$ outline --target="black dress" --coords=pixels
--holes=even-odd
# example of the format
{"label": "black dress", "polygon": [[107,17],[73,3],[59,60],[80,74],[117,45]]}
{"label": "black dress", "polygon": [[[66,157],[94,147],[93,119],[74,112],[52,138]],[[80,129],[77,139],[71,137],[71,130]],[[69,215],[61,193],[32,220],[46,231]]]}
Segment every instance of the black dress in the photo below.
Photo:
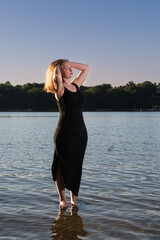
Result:
{"label": "black dress", "polygon": [[82,172],[82,165],[87,144],[88,138],[87,130],[84,122],[82,110],[84,100],[84,96],[80,91],[78,86],[76,83],[72,83],[76,88],[77,92],[73,92],[66,88],[65,87],[64,93],[60,100],[56,100],[58,105],[58,107],[60,114],[58,124],[54,134],[54,146],[55,144],[53,159],[52,168],[52,172],[53,180],[56,181],[56,173],[58,165],[59,165],[64,183],[66,188],[74,193],[74,195],[78,196]]}

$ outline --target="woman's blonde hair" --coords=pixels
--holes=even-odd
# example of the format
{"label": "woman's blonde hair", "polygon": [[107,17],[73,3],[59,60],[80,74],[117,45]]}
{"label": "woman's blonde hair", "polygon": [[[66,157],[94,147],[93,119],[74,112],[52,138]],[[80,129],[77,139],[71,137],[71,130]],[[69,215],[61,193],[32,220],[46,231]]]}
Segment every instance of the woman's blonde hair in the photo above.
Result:
{"label": "woman's blonde hair", "polygon": [[55,83],[54,76],[56,67],[59,66],[61,69],[62,64],[67,61],[70,61],[67,59],[60,59],[53,61],[49,66],[46,73],[46,80],[43,88],[46,92],[50,92],[54,94],[57,92],[57,84]]}

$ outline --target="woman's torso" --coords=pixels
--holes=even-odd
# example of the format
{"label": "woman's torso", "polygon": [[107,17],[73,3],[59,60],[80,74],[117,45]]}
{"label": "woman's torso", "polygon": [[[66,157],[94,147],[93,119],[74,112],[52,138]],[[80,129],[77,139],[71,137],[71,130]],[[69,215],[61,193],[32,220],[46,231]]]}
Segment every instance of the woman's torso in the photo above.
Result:
{"label": "woman's torso", "polygon": [[73,83],[72,83],[76,88],[77,91],[75,92],[70,91],[69,89],[65,88],[64,93],[59,102],[57,99],[57,103],[60,114],[59,119],[57,126],[57,130],[58,129],[62,131],[65,130],[69,130],[73,132],[77,133],[85,129],[86,130],[85,124],[84,122],[82,110],[84,101],[84,97],[82,93],[81,93],[77,84]]}

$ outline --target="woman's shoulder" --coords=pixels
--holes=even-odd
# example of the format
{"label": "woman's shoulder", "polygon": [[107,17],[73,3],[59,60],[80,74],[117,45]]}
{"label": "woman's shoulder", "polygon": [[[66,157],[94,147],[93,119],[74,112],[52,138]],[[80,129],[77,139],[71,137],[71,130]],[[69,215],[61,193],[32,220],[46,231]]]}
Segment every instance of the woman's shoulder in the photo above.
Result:
{"label": "woman's shoulder", "polygon": [[71,83],[76,86],[77,89],[79,89],[79,88],[78,84],[72,81]]}

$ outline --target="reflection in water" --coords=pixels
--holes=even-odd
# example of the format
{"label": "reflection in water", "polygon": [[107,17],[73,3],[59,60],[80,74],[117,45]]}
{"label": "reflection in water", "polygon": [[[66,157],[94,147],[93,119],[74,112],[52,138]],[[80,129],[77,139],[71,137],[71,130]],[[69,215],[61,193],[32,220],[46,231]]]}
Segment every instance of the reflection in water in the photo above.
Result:
{"label": "reflection in water", "polygon": [[87,233],[83,228],[82,218],[78,215],[78,210],[77,208],[71,207],[71,208],[70,212],[65,212],[67,211],[63,209],[60,209],[56,220],[53,222],[51,230],[53,235],[52,236],[51,238],[55,240],[69,240],[73,239],[76,240],[80,240],[79,236],[86,236],[87,234]]}

